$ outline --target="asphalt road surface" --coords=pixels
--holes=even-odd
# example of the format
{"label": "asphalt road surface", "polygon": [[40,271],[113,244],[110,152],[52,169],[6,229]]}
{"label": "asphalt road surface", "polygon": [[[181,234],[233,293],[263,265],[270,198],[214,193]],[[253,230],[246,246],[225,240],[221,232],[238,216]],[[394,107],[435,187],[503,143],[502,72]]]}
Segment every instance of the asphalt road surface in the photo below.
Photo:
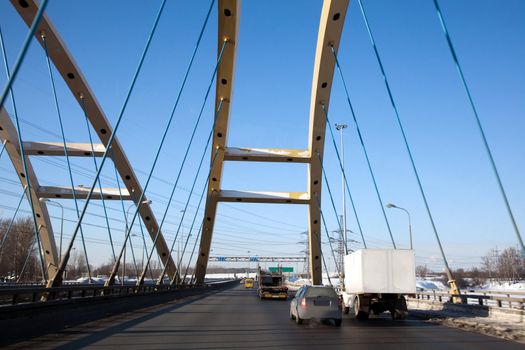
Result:
{"label": "asphalt road surface", "polygon": [[240,285],[233,288],[196,297],[191,297],[110,317],[65,329],[59,332],[23,341],[3,348],[41,349],[45,348],[62,349],[88,348],[95,349],[275,349],[403,349],[444,349],[448,350],[459,349],[525,349],[524,345],[478,334],[427,323],[421,320],[408,318],[404,321],[392,321],[388,315],[373,317],[366,321],[358,321],[344,315],[341,327],[314,322],[304,325],[297,325],[289,319],[289,301],[270,300],[260,301],[254,289],[246,289]]}

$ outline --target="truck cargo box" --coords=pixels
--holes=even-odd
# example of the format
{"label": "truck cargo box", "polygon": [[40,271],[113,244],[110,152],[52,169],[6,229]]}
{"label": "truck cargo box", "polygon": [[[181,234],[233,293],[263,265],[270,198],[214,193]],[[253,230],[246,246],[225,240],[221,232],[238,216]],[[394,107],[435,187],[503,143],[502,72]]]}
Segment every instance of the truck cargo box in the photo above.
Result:
{"label": "truck cargo box", "polygon": [[358,294],[373,293],[412,294],[416,292],[415,259],[415,254],[413,250],[387,249],[362,249],[345,256],[344,264],[345,268],[345,289],[347,293]]}

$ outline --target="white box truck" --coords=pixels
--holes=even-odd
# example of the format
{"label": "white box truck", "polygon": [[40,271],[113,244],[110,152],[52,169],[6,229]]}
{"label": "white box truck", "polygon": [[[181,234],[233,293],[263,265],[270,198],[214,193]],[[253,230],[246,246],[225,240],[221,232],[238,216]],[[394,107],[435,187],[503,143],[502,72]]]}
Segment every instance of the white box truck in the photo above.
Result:
{"label": "white box truck", "polygon": [[415,259],[414,250],[390,249],[361,249],[345,256],[344,263],[344,288],[341,292],[345,314],[352,309],[357,319],[367,319],[370,313],[379,314],[385,311],[389,311],[394,319],[404,319],[408,313],[404,295],[416,293]]}

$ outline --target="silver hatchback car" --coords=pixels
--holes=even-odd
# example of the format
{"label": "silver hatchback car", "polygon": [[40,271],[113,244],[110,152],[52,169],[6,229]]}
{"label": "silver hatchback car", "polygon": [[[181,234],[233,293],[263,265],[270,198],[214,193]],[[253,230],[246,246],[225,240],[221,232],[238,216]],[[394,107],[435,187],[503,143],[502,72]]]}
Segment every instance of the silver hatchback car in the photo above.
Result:
{"label": "silver hatchback car", "polygon": [[295,320],[297,324],[302,324],[304,320],[316,319],[327,320],[332,319],[336,326],[340,326],[342,321],[342,306],[340,298],[332,287],[326,286],[321,286],[303,285],[297,292],[294,299],[290,302],[290,319]]}

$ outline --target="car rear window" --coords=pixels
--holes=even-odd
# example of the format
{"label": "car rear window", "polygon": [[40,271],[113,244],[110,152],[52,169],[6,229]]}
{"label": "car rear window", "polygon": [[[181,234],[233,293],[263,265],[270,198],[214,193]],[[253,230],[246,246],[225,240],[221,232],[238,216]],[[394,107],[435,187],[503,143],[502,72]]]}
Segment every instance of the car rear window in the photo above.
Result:
{"label": "car rear window", "polygon": [[337,295],[335,291],[331,288],[310,288],[307,290],[306,297],[310,298],[323,297],[337,298]]}

